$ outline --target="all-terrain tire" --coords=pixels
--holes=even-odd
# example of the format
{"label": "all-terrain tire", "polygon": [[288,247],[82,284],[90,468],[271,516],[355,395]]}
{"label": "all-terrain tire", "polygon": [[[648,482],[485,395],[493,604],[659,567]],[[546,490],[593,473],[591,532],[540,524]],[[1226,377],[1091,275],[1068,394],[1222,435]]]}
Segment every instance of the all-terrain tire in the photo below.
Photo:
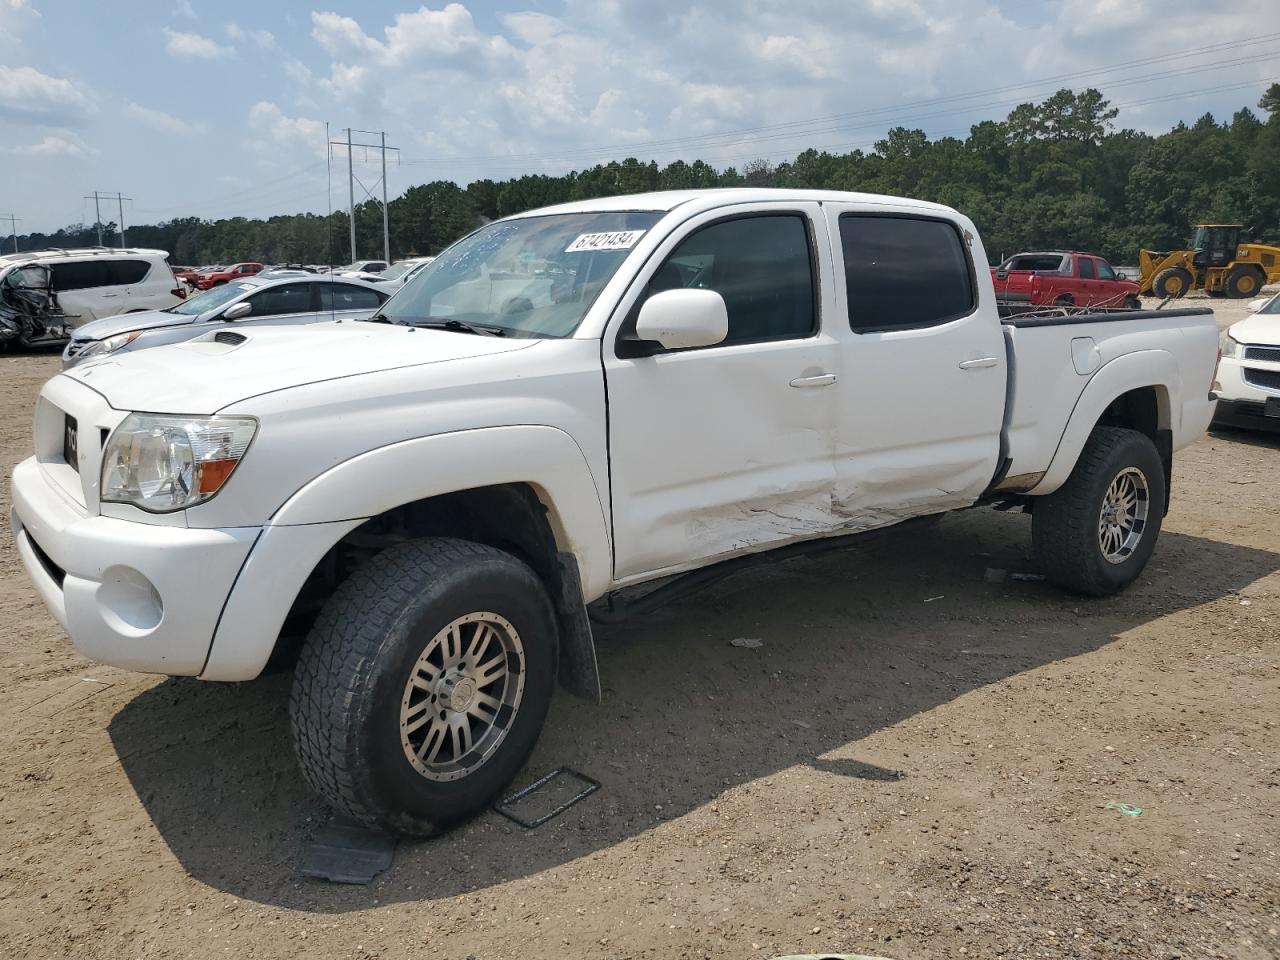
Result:
{"label": "all-terrain tire", "polygon": [[1252,267],[1246,266],[1237,266],[1230,271],[1224,280],[1224,289],[1227,296],[1234,299],[1243,299],[1257,296],[1263,285],[1264,279],[1260,271]]}
{"label": "all-terrain tire", "polygon": [[[427,837],[486,808],[514,778],[534,748],[548,709],[556,677],[557,635],[551,603],[539,578],[526,564],[502,550],[462,540],[426,537],[389,548],[358,568],[335,592],[319,614],[299,657],[289,704],[294,745],[306,781],[332,806],[365,825],[404,837]],[[408,704],[419,659],[451,623],[479,613],[497,615],[517,633],[523,656],[507,655],[504,664],[522,683],[520,695],[492,752],[472,766],[461,764],[451,779],[432,779],[420,772],[406,753],[403,704]]]}
{"label": "all-terrain tire", "polygon": [[1073,296],[1069,294],[1062,294],[1057,297],[1054,302],[1055,306],[1069,308],[1074,306],[1075,302]]}
{"label": "all-terrain tire", "polygon": [[1142,307],[1141,301],[1137,296],[1129,295],[1124,298],[1124,308],[1132,310],[1140,310]]}
{"label": "all-terrain tire", "polygon": [[[1033,509],[1033,551],[1040,570],[1053,584],[1084,594],[1103,596],[1118,592],[1134,580],[1147,564],[1159,534],[1166,498],[1165,469],[1152,439],[1140,432],[1125,428],[1098,426],[1092,432],[1069,478],[1055,493],[1036,499]],[[1129,553],[1117,562],[1108,559],[1100,532],[1105,499],[1113,481],[1132,468],[1140,472],[1145,484],[1146,509],[1139,536]]]}
{"label": "all-terrain tire", "polygon": [[1152,288],[1155,295],[1161,298],[1179,298],[1186,295],[1192,289],[1193,279],[1192,274],[1186,269],[1182,267],[1171,267],[1159,272],[1153,280]]}

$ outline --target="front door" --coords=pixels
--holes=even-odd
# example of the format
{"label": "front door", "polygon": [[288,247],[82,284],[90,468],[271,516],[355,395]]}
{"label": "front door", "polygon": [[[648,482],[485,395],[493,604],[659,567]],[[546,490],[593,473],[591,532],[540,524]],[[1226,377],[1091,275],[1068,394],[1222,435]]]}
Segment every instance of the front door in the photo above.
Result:
{"label": "front door", "polygon": [[998,465],[1007,373],[1005,348],[981,245],[968,221],[937,216],[905,216],[880,213],[871,205],[836,203],[823,205],[836,249],[838,311],[842,329],[843,373],[840,381],[836,505],[847,530],[866,529],[973,503],[989,484]]}
{"label": "front door", "polygon": [[[612,509],[617,581],[696,566],[726,554],[828,532],[835,526],[831,510],[839,353],[836,341],[821,327],[833,308],[829,283],[818,284],[820,265],[831,261],[817,203],[746,205],[729,218],[721,210],[696,217],[675,232],[650,260],[625,298],[603,342],[608,398]],[[648,295],[681,286],[715,290],[726,300],[730,333],[721,344],[636,358],[618,357],[617,340],[633,329],[639,306]]]}

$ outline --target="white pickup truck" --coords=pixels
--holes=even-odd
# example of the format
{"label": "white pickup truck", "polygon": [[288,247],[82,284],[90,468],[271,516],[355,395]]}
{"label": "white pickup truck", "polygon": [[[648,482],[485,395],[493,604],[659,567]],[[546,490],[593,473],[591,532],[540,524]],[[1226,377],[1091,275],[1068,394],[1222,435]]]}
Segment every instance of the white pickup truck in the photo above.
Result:
{"label": "white pickup truck", "polygon": [[576,694],[599,696],[588,607],[615,615],[617,591],[754,554],[856,533],[987,501],[1029,509],[1036,558],[1050,581],[1085,594],[1110,594],[1135,579],[1150,558],[1167,505],[1172,453],[1200,436],[1211,419],[1218,332],[1207,309],[1000,320],[985,255],[972,222],[946,206],[863,194],[742,189],[615,197],[551,207],[487,224],[452,246],[371,318],[286,328],[225,326],[186,343],[86,363],[47,382],[37,402],[33,456],[13,469],[11,518],[18,549],[41,596],[84,656],[130,669],[234,682],[256,677],[299,636],[291,709],[296,749],[308,781],[332,804],[363,822],[403,835],[424,835],[484,807],[514,778],[535,743],[557,680]]}

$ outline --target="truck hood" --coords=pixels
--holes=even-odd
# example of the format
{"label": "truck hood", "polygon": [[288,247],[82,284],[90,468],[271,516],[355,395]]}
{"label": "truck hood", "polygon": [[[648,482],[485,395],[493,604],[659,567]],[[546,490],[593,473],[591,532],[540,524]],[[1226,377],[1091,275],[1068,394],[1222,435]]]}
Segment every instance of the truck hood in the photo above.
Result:
{"label": "truck hood", "polygon": [[1231,337],[1241,343],[1247,343],[1272,346],[1280,345],[1280,314],[1255,314],[1232,325],[1228,331]]}
{"label": "truck hood", "polygon": [[143,311],[115,315],[92,321],[76,328],[74,335],[75,340],[100,340],[119,334],[137,330],[150,329],[191,323],[199,318],[195,316],[161,311]]}
{"label": "truck hood", "polygon": [[310,325],[242,328],[226,325],[192,340],[87,362],[61,374],[79,381],[101,394],[115,409],[158,413],[211,414],[239,400],[296,386],[394,369],[491,355],[533,347],[537,339],[511,339],[359,321],[329,321]]}

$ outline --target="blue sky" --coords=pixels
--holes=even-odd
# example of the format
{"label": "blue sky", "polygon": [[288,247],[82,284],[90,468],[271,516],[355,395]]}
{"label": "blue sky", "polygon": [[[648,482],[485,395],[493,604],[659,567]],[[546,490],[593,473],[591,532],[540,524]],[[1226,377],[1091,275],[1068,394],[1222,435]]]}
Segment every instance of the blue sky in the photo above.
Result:
{"label": "blue sky", "polygon": [[[94,219],[86,192],[119,190],[135,200],[125,211],[126,222],[153,222],[175,216],[258,216],[328,207],[324,123],[387,131],[403,162],[389,174],[392,195],[417,182],[558,172],[629,154],[663,162],[701,157],[721,167],[760,157],[781,161],[810,145],[866,149],[893,124],[922,127],[933,136],[963,135],[976,120],[1001,117],[1019,100],[1040,98],[1060,86],[1099,86],[1122,110],[1118,124],[1155,132],[1210,111],[1223,118],[1256,101],[1268,80],[1280,77],[1280,11],[1272,0],[1245,8],[1179,0],[765,0],[746,4],[687,0],[526,0],[458,3],[373,0],[357,3],[224,0],[0,0],[0,213],[22,217],[21,231]],[[333,205],[345,205],[345,153],[334,156]],[[378,171],[357,152],[357,173],[372,186]]]}

